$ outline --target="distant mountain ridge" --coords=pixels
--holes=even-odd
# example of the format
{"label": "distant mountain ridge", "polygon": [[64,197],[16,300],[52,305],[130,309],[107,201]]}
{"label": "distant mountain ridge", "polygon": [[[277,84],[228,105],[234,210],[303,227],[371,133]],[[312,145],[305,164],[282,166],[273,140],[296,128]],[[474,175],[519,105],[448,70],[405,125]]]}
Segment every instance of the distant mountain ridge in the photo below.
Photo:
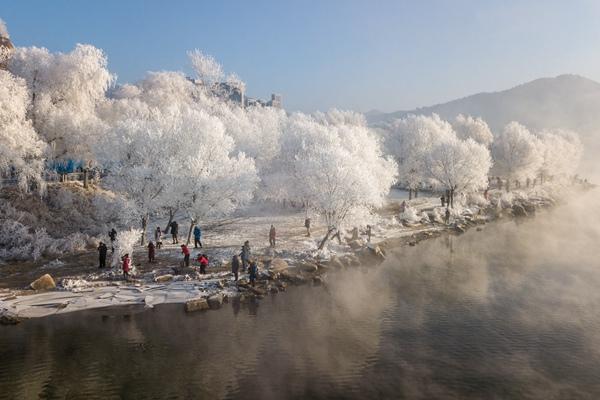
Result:
{"label": "distant mountain ridge", "polygon": [[579,134],[586,148],[584,157],[587,165],[593,161],[595,169],[600,170],[593,159],[600,148],[600,83],[578,75],[562,75],[552,78],[541,78],[503,91],[480,93],[444,103],[408,111],[400,111],[389,113],[370,112],[366,117],[369,124],[374,125],[410,114],[418,114],[429,115],[433,113],[439,114],[443,119],[452,120],[459,114],[467,114],[483,118],[489,125],[493,132],[499,132],[508,122],[517,121],[534,130],[558,128],[573,130]]}

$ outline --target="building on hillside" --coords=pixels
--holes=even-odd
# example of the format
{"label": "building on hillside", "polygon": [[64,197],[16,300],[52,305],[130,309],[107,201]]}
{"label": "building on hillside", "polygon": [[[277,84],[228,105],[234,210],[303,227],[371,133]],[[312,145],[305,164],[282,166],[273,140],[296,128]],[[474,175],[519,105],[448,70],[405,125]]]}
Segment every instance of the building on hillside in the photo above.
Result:
{"label": "building on hillside", "polygon": [[0,34],[0,69],[6,70],[7,68],[8,59],[10,58],[10,55],[14,49],[14,47],[12,43],[8,37],[2,36]]}

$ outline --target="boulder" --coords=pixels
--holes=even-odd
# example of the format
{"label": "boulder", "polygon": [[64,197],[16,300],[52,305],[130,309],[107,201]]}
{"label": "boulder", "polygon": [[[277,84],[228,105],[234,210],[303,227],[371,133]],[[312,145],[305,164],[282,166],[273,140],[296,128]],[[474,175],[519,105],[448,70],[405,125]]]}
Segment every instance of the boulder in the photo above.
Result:
{"label": "boulder", "polygon": [[206,299],[202,298],[196,298],[198,299],[194,299],[188,300],[185,304],[185,308],[186,312],[190,312],[206,310],[210,308],[208,303]]}
{"label": "boulder", "polygon": [[56,286],[55,282],[52,277],[48,274],[45,274],[30,284],[30,287],[34,290],[51,290],[56,288]]}
{"label": "boulder", "polygon": [[313,285],[316,286],[321,286],[323,284],[323,280],[321,276],[315,276],[313,279]]}
{"label": "boulder", "polygon": [[211,309],[216,309],[220,308],[223,302],[223,295],[219,293],[211,296],[207,299],[208,305]]}
{"label": "boulder", "polygon": [[279,273],[283,271],[288,269],[289,267],[288,263],[284,260],[280,258],[274,258],[270,263],[269,269],[273,272],[275,273]]}
{"label": "boulder", "polygon": [[173,280],[173,275],[171,274],[165,274],[167,275],[162,275],[155,278],[155,282],[160,283],[168,282]]}
{"label": "boulder", "polygon": [[21,322],[21,320],[16,314],[9,312],[2,312],[4,313],[0,313],[0,325],[15,325]]}
{"label": "boulder", "polygon": [[271,286],[269,290],[271,294],[277,294],[279,291],[279,289],[275,286]]}
{"label": "boulder", "polygon": [[304,271],[305,272],[313,273],[318,271],[318,267],[316,264],[316,263],[309,261],[305,261],[299,266],[300,270]]}

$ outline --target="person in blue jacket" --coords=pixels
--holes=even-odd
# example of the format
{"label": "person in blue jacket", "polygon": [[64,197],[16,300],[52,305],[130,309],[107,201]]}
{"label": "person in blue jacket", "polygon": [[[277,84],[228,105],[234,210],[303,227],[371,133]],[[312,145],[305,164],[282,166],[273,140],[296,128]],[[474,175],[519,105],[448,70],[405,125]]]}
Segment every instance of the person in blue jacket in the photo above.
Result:
{"label": "person in blue jacket", "polygon": [[201,231],[200,227],[196,225],[194,228],[193,232],[194,236],[194,248],[198,248],[198,247],[202,248],[201,237]]}

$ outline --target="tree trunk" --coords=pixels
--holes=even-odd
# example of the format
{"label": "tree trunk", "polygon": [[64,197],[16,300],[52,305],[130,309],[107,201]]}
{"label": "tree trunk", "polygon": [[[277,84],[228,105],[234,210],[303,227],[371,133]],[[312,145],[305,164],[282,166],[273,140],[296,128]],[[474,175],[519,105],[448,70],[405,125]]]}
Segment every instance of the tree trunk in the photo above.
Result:
{"label": "tree trunk", "polygon": [[329,237],[331,234],[335,229],[336,228],[332,228],[328,230],[325,236],[320,243],[318,247],[318,250],[322,250],[324,246],[329,239]]}
{"label": "tree trunk", "polygon": [[454,189],[451,189],[450,192],[450,202],[451,208],[454,208]]}
{"label": "tree trunk", "polygon": [[140,242],[141,246],[144,246],[145,244],[146,235],[148,222],[148,216],[147,214],[142,217],[142,229],[141,240]]}
{"label": "tree trunk", "polygon": [[418,188],[415,188],[414,191],[414,197],[415,199],[418,198]]}
{"label": "tree trunk", "polygon": [[192,232],[194,227],[196,223],[196,221],[192,219],[191,221],[189,230],[187,238],[187,243],[185,243],[189,246],[190,245],[191,237]]}
{"label": "tree trunk", "polygon": [[84,175],[83,180],[84,187],[86,190],[89,186],[89,177],[88,179],[89,172],[87,168],[85,168],[83,172]]}
{"label": "tree trunk", "polygon": [[409,200],[412,200],[412,188],[409,188]]}

